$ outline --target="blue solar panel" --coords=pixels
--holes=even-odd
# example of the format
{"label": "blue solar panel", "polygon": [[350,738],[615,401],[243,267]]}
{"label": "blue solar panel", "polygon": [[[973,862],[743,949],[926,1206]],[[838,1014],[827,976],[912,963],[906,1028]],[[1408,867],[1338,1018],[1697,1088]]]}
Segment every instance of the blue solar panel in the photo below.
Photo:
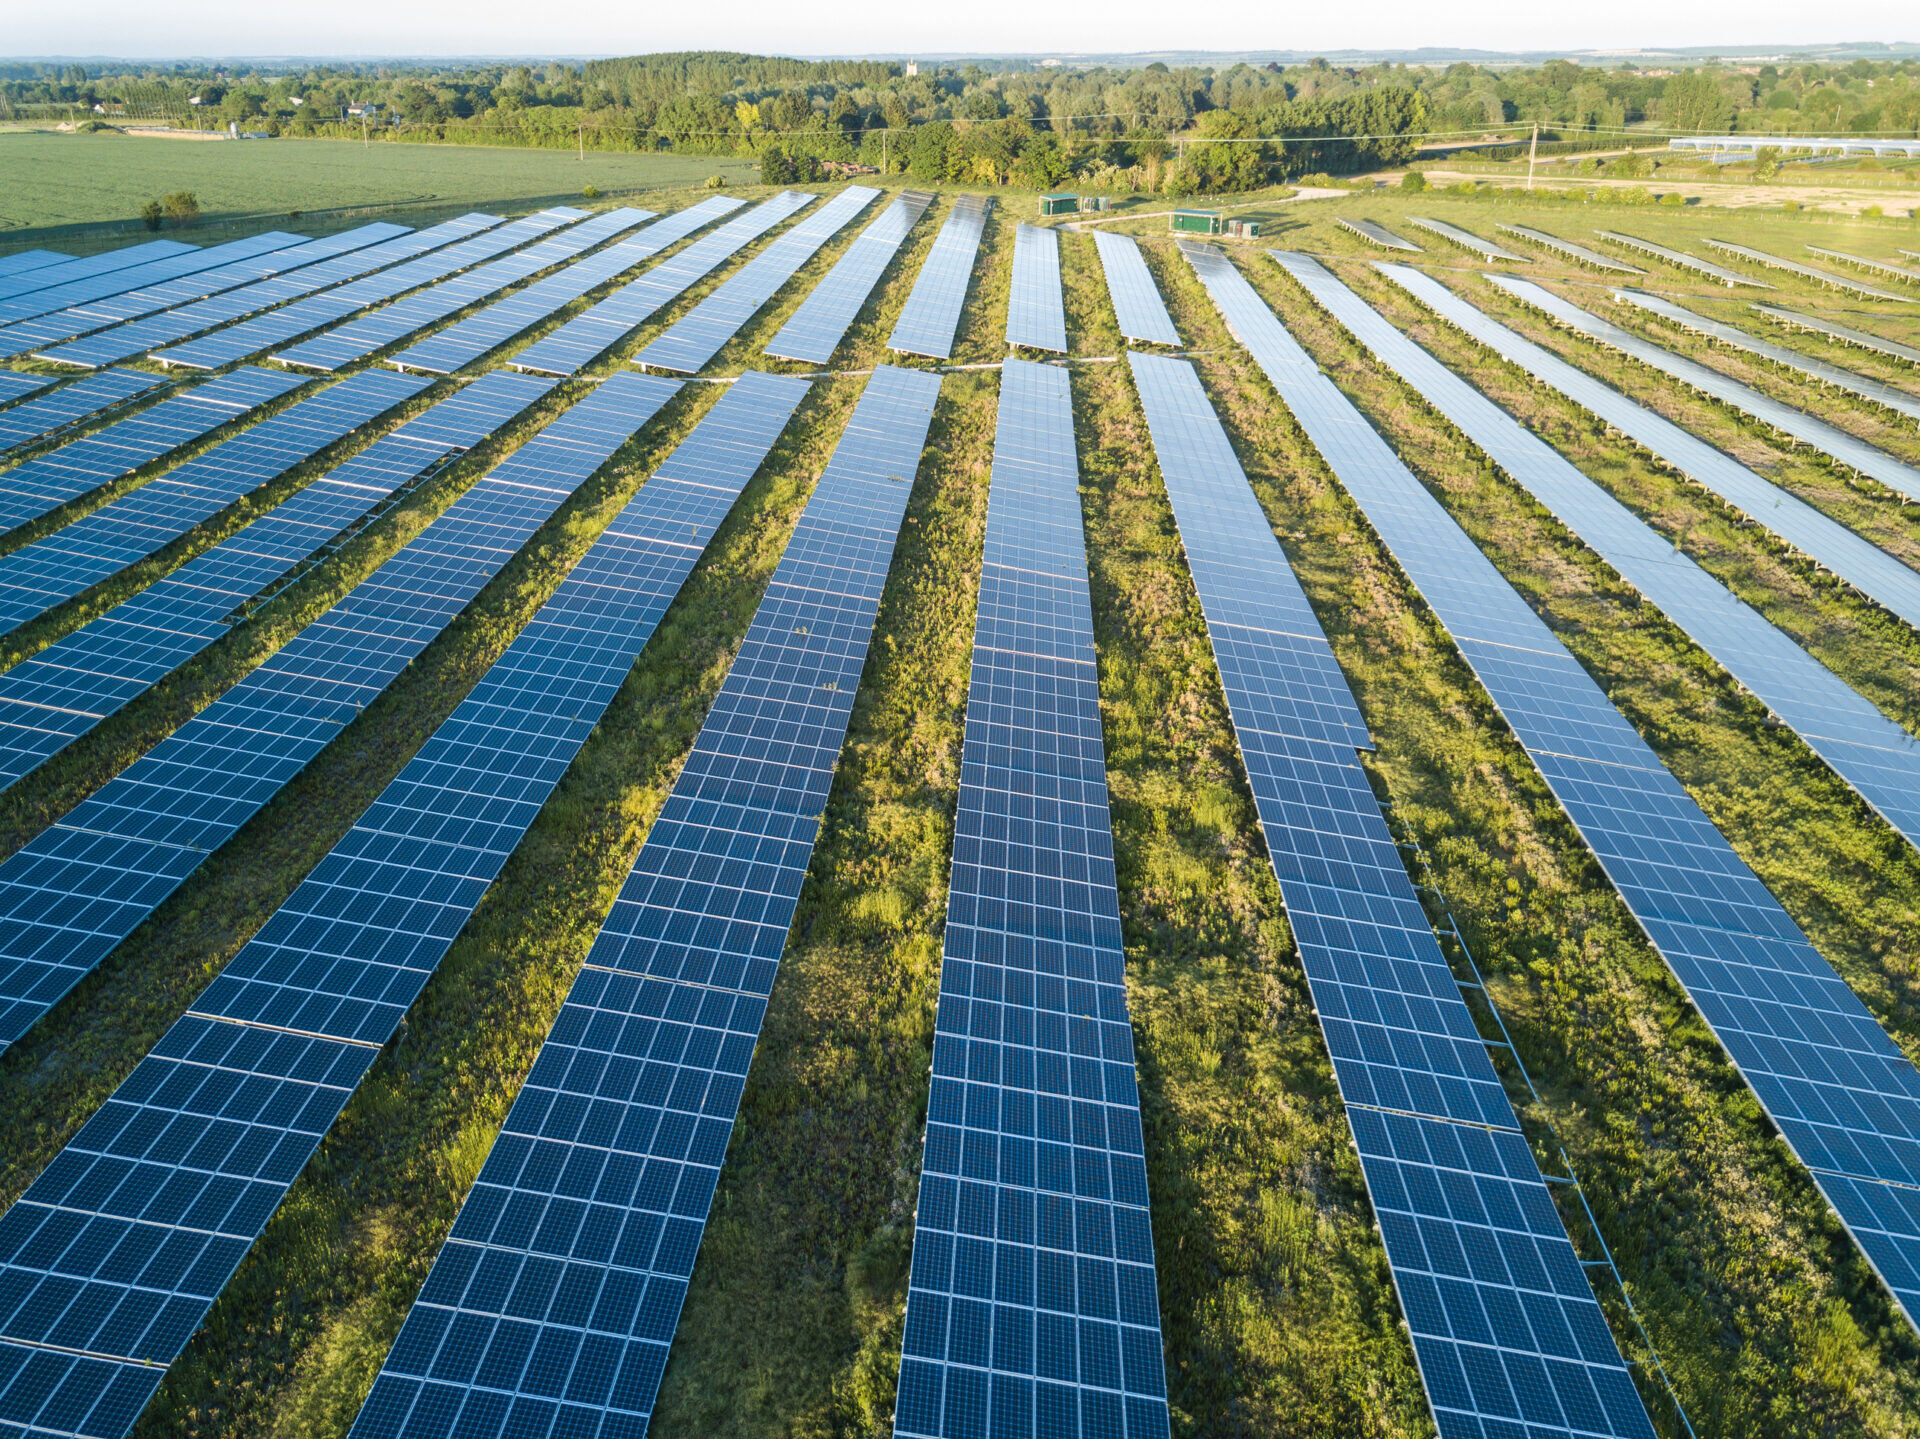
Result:
{"label": "blue solar panel", "polygon": [[62,253],[41,249],[31,249],[14,253],[0,258],[0,277],[11,277],[50,265],[64,263],[73,258]]}
{"label": "blue solar panel", "polygon": [[1348,231],[1373,244],[1391,250],[1416,253],[1421,253],[1421,247],[1398,236],[1379,223],[1369,219],[1351,219],[1344,217],[1336,217],[1336,222]]}
{"label": "blue solar panel", "polygon": [[1067,350],[1065,313],[1061,285],[1058,237],[1052,229],[1022,223],[1017,227],[1006,333],[1007,344],[1063,353]]}
{"label": "blue solar panel", "polygon": [[[228,315],[215,300],[182,311],[185,318],[228,327],[185,343],[158,350],[151,357],[163,365],[210,370],[244,359],[522,244],[530,233],[488,214],[473,213],[380,245],[359,256],[344,257],[316,267],[306,277],[316,282],[310,291],[284,279],[259,286],[265,305],[278,307],[286,298],[299,300],[236,325],[227,322],[254,313],[250,302]],[[149,341],[141,335],[142,344],[167,344],[182,336],[157,334]],[[243,303],[254,299],[252,287],[243,294]],[[270,293],[274,286],[287,286],[286,294]],[[160,325],[158,318],[141,324]],[[187,335],[205,327],[196,324]],[[351,280],[337,289],[327,288]]]}
{"label": "blue solar panel", "polygon": [[52,382],[51,377],[26,374],[9,370],[0,370],[0,405],[8,405],[40,390]]}
{"label": "blue solar panel", "polygon": [[1144,1153],[1113,856],[1069,380],[1066,370],[1010,359],[1003,369],[966,722],[932,1072],[894,1432],[899,1436],[1032,1435],[1165,1439],[1169,1432]]}
{"label": "blue solar panel", "polygon": [[1658,244],[1615,232],[1596,229],[1595,234],[1614,243],[1705,276],[1730,287],[1742,285],[1761,289],[1772,289],[1768,285],[1745,277],[1705,260]]}
{"label": "blue solar panel", "polygon": [[332,236],[285,246],[92,303],[82,304],[0,329],[0,356],[34,350],[40,359],[92,368],[101,364],[82,346],[62,344],[127,322],[347,254],[407,233],[407,227],[380,222]]}
{"label": "blue solar panel", "polygon": [[956,197],[888,341],[889,349],[946,360],[950,354],[991,202],[986,196],[963,195]]}
{"label": "blue solar panel", "polygon": [[[640,212],[617,210],[586,218],[562,234],[448,279],[374,313],[275,354],[280,363],[330,371],[357,361],[504,289],[591,248],[637,223]],[[562,207],[528,218],[542,222],[547,230],[582,219],[584,213]]]}
{"label": "blue solar panel", "polygon": [[507,362],[518,368],[560,375],[574,375],[752,241],[806,206],[814,196],[785,190],[694,243],[573,318]]}
{"label": "blue solar panel", "polygon": [[361,374],[318,393],[47,536],[0,558],[0,633],[9,632],[131,565],[151,556],[198,525],[426,387],[430,381],[385,373]]}
{"label": "blue solar panel", "polygon": [[1737,244],[1707,238],[1705,244],[1724,253],[1820,283],[1832,288],[1851,292],[1865,298],[1898,302],[1907,297],[1866,284],[1852,277],[1839,275]]}
{"label": "blue solar panel", "polygon": [[216,848],[227,840],[389,684],[501,569],[563,502],[672,397],[678,382],[629,374],[607,382],[530,440],[332,608],[211,705],[0,866],[0,1044],[10,1044],[97,963]]}
{"label": "blue solar panel", "polygon": [[0,529],[11,529],[55,511],[62,505],[123,477],[306,383],[301,378],[248,367],[217,378],[0,473]]}
{"label": "blue solar panel", "polygon": [[1607,257],[1585,246],[1526,226],[1498,223],[1495,228],[1541,245],[1587,266],[1614,273],[1643,274],[1643,270]]}
{"label": "blue solar panel", "polygon": [[1761,303],[1753,303],[1752,309],[1791,329],[1818,334],[1828,339],[1905,361],[1910,364],[1920,365],[1920,349],[1838,323],[1827,316],[1801,313]]}
{"label": "blue solar panel", "polygon": [[1181,342],[1135,239],[1095,229],[1093,234],[1121,334],[1129,340],[1177,347]]}
{"label": "blue solar panel", "polygon": [[897,196],[874,222],[867,227],[793,314],[763,352],[771,356],[826,365],[910,231],[934,198],[931,194],[909,190]]}
{"label": "blue solar panel", "polygon": [[1429,277],[1405,266],[1383,266],[1381,271],[1446,320],[1606,422],[1841,579],[1912,624],[1920,625],[1920,574],[1786,490],[1772,484],[1727,455],[1495,321]]}
{"label": "blue solar panel", "polygon": [[[745,203],[729,196],[714,196],[646,228],[642,233],[580,260],[448,327],[388,360],[398,368],[450,373],[513,338],[603,283],[636,266]],[[651,219],[652,211],[629,212]]]}
{"label": "blue solar panel", "polygon": [[0,789],[16,781],[227,632],[239,608],[448,457],[480,442],[552,389],[552,381],[498,371],[453,394],[178,569],[0,676]]}
{"label": "blue solar panel", "polygon": [[1486,240],[1462,228],[1437,219],[1409,216],[1408,223],[1438,236],[1489,261],[1528,262],[1529,257],[1514,252],[1494,242]]}
{"label": "blue solar panel", "polygon": [[690,374],[700,370],[750,318],[825,244],[882,192],[859,185],[849,187],[777,239],[693,309],[631,359],[633,363]]}
{"label": "blue solar panel", "polygon": [[[80,379],[38,399],[0,411],[0,453],[49,438],[80,421],[115,407],[163,383],[151,375],[116,370]],[[0,487],[7,481],[0,475]]]}
{"label": "blue solar panel", "polygon": [[146,263],[0,300],[0,325],[11,327],[21,322],[79,306],[111,316],[116,300],[158,284],[215,270],[237,261],[306,243],[304,236],[275,231],[201,250],[193,250]]}
{"label": "blue solar panel", "polygon": [[148,264],[155,260],[195,251],[198,247],[178,241],[157,240],[77,259],[62,257],[58,263],[0,277],[0,298],[6,298],[114,271]]}
{"label": "blue solar panel", "polygon": [[1791,406],[1779,402],[1711,368],[1642,339],[1578,307],[1534,283],[1502,276],[1489,276],[1496,284],[1557,320],[1608,345],[1811,446],[1912,499],[1920,499],[1920,471],[1880,449]]}
{"label": "blue solar panel", "polygon": [[1729,1055],[1767,1113],[1849,1227],[1910,1321],[1920,1313],[1920,1162],[1920,1074],[1577,661],[1248,289],[1236,329],[1342,483],[1448,632],[1628,907]]}
{"label": "blue solar panel", "polygon": [[882,589],[937,395],[938,377],[883,367],[875,372],[797,527],[713,708],[352,1431],[357,1439],[542,1433],[641,1436],[651,1410],[752,1054],[846,732]]}
{"label": "blue solar panel", "polygon": [[1260,821],[1323,1030],[1430,1405],[1442,1435],[1607,1435],[1651,1439],[1653,1430],[1386,826],[1354,746],[1367,743],[1365,727],[1323,634],[1189,362],[1134,352],[1129,359],[1200,601]]}
{"label": "blue solar panel", "polygon": [[[724,472],[737,496],[804,393],[802,381],[776,379],[746,385],[718,408],[721,454],[696,430],[695,483],[677,488],[715,514],[691,544],[683,506],[649,504],[618,518],[505,653],[352,828],[107,1102],[0,1224],[1,1295],[0,1348],[53,1344],[139,1370],[152,1389],[205,1313],[593,729],[727,507],[710,490]],[[282,1053],[297,1032],[298,1065],[266,1065],[275,1082],[242,1097],[225,1077],[248,1059]],[[192,1253],[187,1264],[102,1266],[137,1220],[148,1256],[165,1249]],[[132,1427],[109,1375],[94,1381],[95,1398],[111,1402],[115,1428],[84,1420],[77,1431],[106,1438]],[[0,1395],[0,1422],[46,1422],[5,1395]],[[174,1138],[150,1145],[135,1137],[160,1127]]]}

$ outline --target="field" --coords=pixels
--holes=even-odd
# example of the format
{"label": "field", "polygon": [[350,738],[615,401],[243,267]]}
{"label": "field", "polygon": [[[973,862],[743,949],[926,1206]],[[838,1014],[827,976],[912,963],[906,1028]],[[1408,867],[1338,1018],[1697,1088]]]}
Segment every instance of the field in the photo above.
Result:
{"label": "field", "polygon": [[[1543,1170],[1578,1173],[1597,1226],[1556,1190],[1662,1439],[1920,1437],[1920,1345],[1601,873],[1446,636],[1209,302],[1156,215],[1115,220],[1143,238],[1149,264],[1379,748],[1366,758],[1396,832],[1458,922],[1530,1076],[1500,1060]],[[1062,234],[1081,486],[1175,1435],[1420,1437],[1434,1433],[1092,241]],[[1803,381],[1606,302],[1609,281],[1494,231],[1510,220],[1586,243],[1604,227],[1698,251],[1707,236],[1797,258],[1812,243],[1892,259],[1913,223],[1831,213],[1344,191],[1336,199],[1273,196],[1260,243],[1229,248],[1297,338],[1578,656],[1911,1058],[1920,1057],[1920,857],[1710,659],[1317,309],[1262,246],[1316,253],[1406,329],[1910,730],[1920,726],[1920,635],[1790,553],[1698,487],[1415,306],[1334,216],[1377,218],[1425,248],[1414,261],[1511,324],[1920,566],[1920,511],[1622,356],[1554,329],[1481,279],[1484,264],[1404,224],[1429,214],[1528,251],[1515,269],[1784,400],[1807,403]],[[654,1420],[654,1434],[876,1437],[890,1432],[1014,230],[1036,197],[1002,192],[988,228],[846,743]],[[554,797],[173,1371],[137,1433],[191,1439],[304,1439],[345,1434],[723,678],[790,530],[883,348],[951,195],[911,235],[787,433],[716,539]],[[0,1062],[0,1203],[11,1203],[455,705],[717,391],[694,384],[565,507],[385,695]],[[253,146],[0,134],[0,220],[97,217],[160,189],[195,188],[209,212],[355,205],[523,209],[592,183],[680,188],[653,202],[676,208],[722,161],[280,141]],[[211,701],[449,505],[585,385],[562,385],[538,411],[445,471],[243,625],[0,799],[1,856]],[[1808,353],[1913,389],[1913,370],[1766,327],[1751,299],[1830,315],[1920,345],[1920,303],[1876,304],[1763,271],[1771,294],[1729,291],[1647,261],[1640,283]],[[227,533],[234,513],[8,640],[6,664]],[[760,352],[859,227],[832,240],[708,368],[708,376],[767,365]],[[1920,434],[1846,394],[1821,394],[1824,419],[1920,465]],[[614,372],[746,258],[697,286],[598,362],[587,379]]]}

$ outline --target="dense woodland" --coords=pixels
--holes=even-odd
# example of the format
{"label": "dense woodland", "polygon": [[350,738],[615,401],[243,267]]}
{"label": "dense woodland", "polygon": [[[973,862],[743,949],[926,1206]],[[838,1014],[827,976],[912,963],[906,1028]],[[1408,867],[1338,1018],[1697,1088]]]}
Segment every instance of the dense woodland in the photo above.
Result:
{"label": "dense woodland", "polygon": [[83,65],[0,67],[0,118],[63,118],[97,126],[133,119],[274,133],[761,157],[771,181],[804,178],[822,163],[858,164],[924,182],[1206,193],[1243,190],[1305,174],[1348,172],[1406,160],[1423,136],[1471,136],[1495,127],[1538,123],[1563,139],[1601,141],[1627,125],[1682,131],[1920,133],[1920,62],[1713,67],[1684,71],[1586,68],[1564,60],[1532,68],[1293,65],[1121,69],[1020,65],[996,68],[861,61],[819,62],[702,52],[535,66],[322,65],[284,74],[246,66],[91,73]]}

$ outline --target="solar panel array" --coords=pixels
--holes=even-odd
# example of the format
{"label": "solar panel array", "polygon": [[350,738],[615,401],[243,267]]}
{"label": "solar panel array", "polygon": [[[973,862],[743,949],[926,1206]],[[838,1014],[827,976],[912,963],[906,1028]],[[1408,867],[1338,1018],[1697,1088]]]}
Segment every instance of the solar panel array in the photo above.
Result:
{"label": "solar panel array", "polygon": [[909,232],[935,198],[927,192],[907,191],[897,195],[880,216],[866,228],[806,298],[763,352],[769,356],[826,365]]}
{"label": "solar panel array", "polygon": [[1798,409],[1775,400],[1715,370],[1634,335],[1532,282],[1503,276],[1491,276],[1494,283],[1559,322],[1599,340],[1712,397],[1914,499],[1920,499],[1920,471],[1875,446]]}
{"label": "solar panel array", "polygon": [[758,237],[808,205],[814,196],[785,190],[678,252],[508,360],[516,368],[566,376],[575,374]]}
{"label": "solar panel array", "polygon": [[945,360],[949,358],[991,202],[986,196],[962,195],[955,198],[887,343],[891,350]]}
{"label": "solar panel array", "polygon": [[137,307],[143,301],[130,301],[133,294],[145,294],[149,288],[219,269],[234,262],[305,243],[305,237],[285,232],[273,231],[204,249],[192,249],[140,264],[38,289],[26,294],[0,299],[0,324],[11,329],[24,321],[76,308],[111,315],[117,304],[131,302]]}
{"label": "solar panel array", "polygon": [[1847,1225],[1911,1322],[1920,1314],[1920,1071],[1915,1068],[1593,680],[1370,426],[1277,324],[1286,352],[1253,350],[1256,358],[1412,583],[1429,604],[1642,928],[1738,1068],[1759,1102]]}
{"label": "solar panel array", "polygon": [[1052,229],[1022,223],[1017,227],[1006,331],[1007,344],[1063,353],[1067,350],[1066,326],[1061,278],[1058,237]]}
{"label": "solar panel array", "polygon": [[54,511],[62,505],[123,477],[304,384],[302,378],[248,367],[217,378],[0,473],[0,529],[12,529]]}
{"label": "solar panel array", "polygon": [[615,210],[582,219],[583,212],[562,207],[541,213],[552,218],[553,226],[581,219],[566,232],[443,281],[380,310],[273,355],[281,363],[331,371],[357,361],[514,284],[585,251],[636,224],[639,212]]}
{"label": "solar panel array", "polygon": [[570,496],[676,392],[678,382],[633,375],[615,377],[529,440],[333,607],[171,736],[0,865],[0,1044],[10,1044],[90,970],[372,701],[465,607]]}
{"label": "solar panel array", "polygon": [[1828,258],[1837,260],[1905,281],[1920,282],[1920,271],[1889,261],[1859,256],[1807,244],[1809,252]]}
{"label": "solar panel array", "polygon": [[0,330],[0,354],[12,354],[33,348],[41,359],[93,367],[93,362],[70,352],[67,341],[224,292],[363,249],[408,233],[407,227],[379,222],[331,236],[275,248],[268,252],[245,255],[191,275],[148,286],[99,302],[69,308]]}
{"label": "solar panel array", "polygon": [[1806,314],[1756,302],[1750,308],[1786,326],[1822,335],[1830,339],[1875,352],[1920,366],[1920,349],[1846,326],[1821,315]]}
{"label": "solar panel array", "polygon": [[939,384],[935,375],[877,368],[799,522],[712,709],[352,1431],[356,1439],[549,1433],[640,1436],[649,1418],[777,967],[818,831]]}
{"label": "solar panel array", "polygon": [[81,421],[118,406],[162,383],[152,376],[133,371],[115,370],[83,378],[30,402],[0,411],[0,453],[45,439]]}
{"label": "solar panel array", "polygon": [[199,247],[173,240],[157,240],[77,259],[62,256],[60,262],[0,276],[0,300],[81,279],[150,263],[154,260],[195,251]]}
{"label": "solar panel array", "polygon": [[[726,196],[712,196],[648,227],[640,233],[580,260],[444,329],[388,360],[398,368],[449,374],[512,339],[601,284],[638,265],[746,202]],[[644,218],[652,212],[633,211]]]}
{"label": "solar panel array", "polygon": [[499,217],[474,212],[378,248],[418,245],[418,256],[382,272],[368,274],[338,288],[314,294],[190,341],[155,351],[151,357],[164,366],[212,369],[249,357],[511,249],[551,227],[543,214],[503,226]]}
{"label": "solar panel array", "polygon": [[1165,1439],[1169,1432],[1142,1131],[1126,991],[1068,372],[1010,358],[1002,375],[959,791],[928,1111],[894,1431],[899,1436],[1046,1435]]}
{"label": "solar panel array", "polygon": [[[1430,1407],[1442,1436],[1653,1435],[1651,1425],[1484,1046],[1405,870],[1356,751],[1372,742],[1329,646],[1189,362],[1134,352],[1130,363],[1197,592],[1250,786],[1341,1093]],[[1241,279],[1228,323],[1243,336],[1257,299]]]}
{"label": "solar panel array", "polygon": [[1898,301],[1905,297],[1863,283],[1850,277],[1839,275],[1734,243],[1709,239],[1704,242],[1718,251],[1867,298]]}
{"label": "solar panel array", "polygon": [[1095,229],[1093,235],[1121,334],[1128,340],[1176,347],[1182,343],[1136,242],[1130,237]]}
{"label": "solar panel array", "polygon": [[496,371],[449,396],[176,570],[0,675],[0,789],[16,781],[230,630],[239,607],[293,570],[402,489],[455,453],[478,444],[548,392],[554,381]]}
{"label": "solar panel array", "polygon": [[25,396],[36,392],[52,382],[51,377],[27,374],[9,370],[0,370],[0,405],[10,404]]}
{"label": "solar panel array", "polygon": [[1605,230],[1596,230],[1595,234],[1612,242],[1706,276],[1730,287],[1742,286],[1769,290],[1774,287],[1738,274],[1710,262],[1656,243]]}
{"label": "solar panel array", "polygon": [[313,395],[62,528],[0,558],[0,634],[7,633],[161,549],[226,508],[425,388],[430,381],[383,373],[358,375]]}
{"label": "solar panel array", "polygon": [[1415,253],[1421,253],[1421,247],[1398,236],[1377,222],[1367,219],[1354,220],[1343,217],[1336,217],[1337,223],[1368,242],[1392,250]]}
{"label": "solar panel array", "polygon": [[380,242],[228,290],[208,298],[104,329],[43,353],[44,358],[82,366],[100,366],[139,355],[417,257],[474,234],[483,217],[471,216],[422,231],[403,231]]}
{"label": "solar panel array", "polygon": [[1717,341],[1797,371],[1815,379],[1920,420],[1920,397],[1766,340],[1735,327],[1691,311],[1660,296],[1633,289],[1614,290],[1614,299],[1639,307]]}
{"label": "solar panel array", "polygon": [[1430,232],[1490,261],[1529,262],[1529,257],[1512,251],[1496,243],[1481,238],[1464,229],[1436,219],[1409,216],[1409,223]]}
{"label": "solar panel array", "polygon": [[1580,263],[1609,272],[1632,274],[1645,273],[1638,268],[1613,259],[1582,245],[1529,227],[1498,222],[1495,228],[1552,249]]}
{"label": "solar panel array", "polygon": [[817,211],[796,224],[631,359],[632,363],[689,374],[697,373],[756,312],[831,238],[883,192],[859,185],[848,187]]}
{"label": "solar panel array", "polygon": [[[256,1237],[604,712],[672,595],[659,596],[646,573],[670,552],[683,579],[698,552],[618,521],[342,840],[220,974],[10,1213],[0,1290],[25,1288],[24,1302],[0,1323],[0,1343],[52,1344],[87,1356],[59,1355],[37,1390],[48,1395],[56,1377],[101,1405],[75,1428],[86,1435],[115,1436],[131,1428],[140,1380],[150,1394]],[[777,381],[722,418],[743,483],[784,424],[803,386]],[[111,1261],[136,1221],[146,1241],[139,1266]],[[32,1395],[6,1395],[0,1419],[31,1419]],[[685,535],[682,519],[652,508],[648,521]],[[192,1252],[186,1263],[148,1264],[156,1249]],[[221,1082],[247,1059],[252,1086]],[[158,1126],[170,1130],[171,1142],[141,1143]]]}
{"label": "solar panel array", "polygon": [[1771,484],[1727,455],[1493,320],[1429,277],[1407,266],[1387,265],[1381,272],[1470,336],[1595,415],[1842,580],[1912,624],[1920,624],[1920,575],[1790,492]]}
{"label": "solar panel array", "polygon": [[0,257],[0,277],[9,277],[54,264],[64,263],[72,258],[62,253],[41,249],[31,249]]}
{"label": "solar panel array", "polygon": [[1550,447],[1393,326],[1309,256],[1274,253],[1280,264],[1327,310],[1386,365],[1399,374],[1533,496],[1763,702],[1912,843],[1920,844],[1920,745],[1898,725]]}

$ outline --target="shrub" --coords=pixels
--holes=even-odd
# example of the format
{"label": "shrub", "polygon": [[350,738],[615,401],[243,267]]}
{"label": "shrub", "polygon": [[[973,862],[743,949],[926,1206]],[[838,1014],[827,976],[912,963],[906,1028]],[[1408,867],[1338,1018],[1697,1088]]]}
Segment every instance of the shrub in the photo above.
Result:
{"label": "shrub", "polygon": [[1799,201],[1792,200],[1787,200],[1782,203],[1782,209],[1787,212],[1791,213],[1800,211],[1802,207]]}
{"label": "shrub", "polygon": [[589,183],[583,187],[580,193],[583,198],[592,199],[601,198],[602,192],[596,185]]}
{"label": "shrub", "polygon": [[1428,183],[1424,175],[1417,171],[1410,170],[1403,175],[1401,182],[1401,188],[1406,191],[1415,192],[1425,191],[1428,187]]}
{"label": "shrub", "polygon": [[164,212],[161,202],[156,199],[150,199],[140,210],[140,219],[148,231],[158,231],[161,227],[164,216]]}
{"label": "shrub", "polygon": [[200,207],[196,195],[188,190],[167,194],[159,202],[169,220],[178,228],[193,224],[200,216]]}
{"label": "shrub", "polygon": [[1685,197],[1677,192],[1668,192],[1659,196],[1658,203],[1671,206],[1683,206],[1687,203]]}
{"label": "shrub", "polygon": [[712,189],[719,189],[723,187],[725,183],[723,176],[716,174],[708,177],[705,183],[707,188]]}
{"label": "shrub", "polygon": [[1861,212],[1861,218],[1878,219],[1884,217],[1884,208],[1878,204],[1868,204]]}

